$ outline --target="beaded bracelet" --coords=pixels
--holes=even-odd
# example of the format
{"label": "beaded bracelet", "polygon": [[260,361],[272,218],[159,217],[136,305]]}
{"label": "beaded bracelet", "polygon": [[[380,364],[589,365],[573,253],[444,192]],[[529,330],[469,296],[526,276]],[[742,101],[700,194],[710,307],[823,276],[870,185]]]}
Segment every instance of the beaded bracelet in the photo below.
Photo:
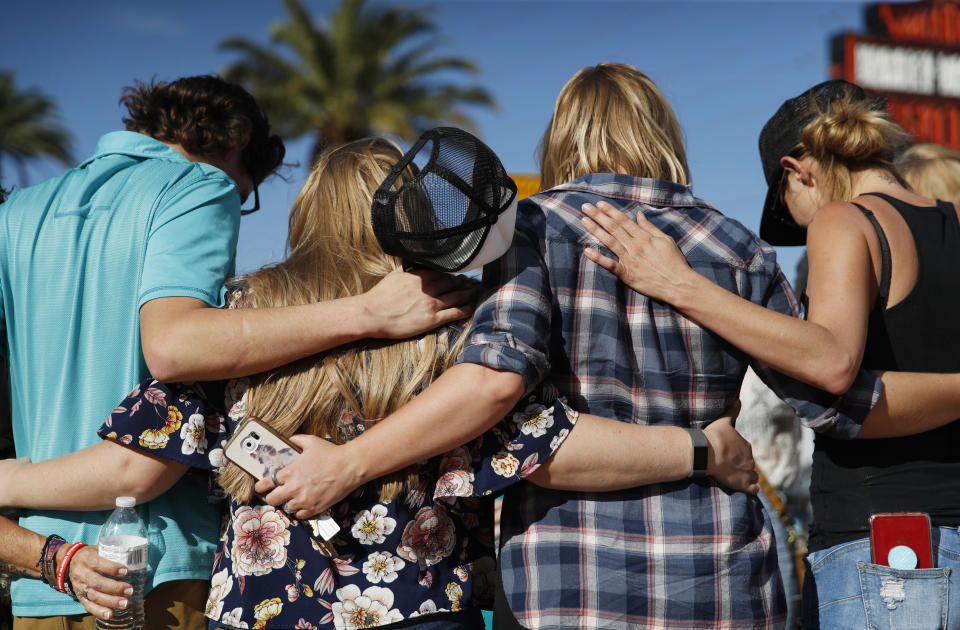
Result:
{"label": "beaded bracelet", "polygon": [[42,580],[52,588],[56,588],[56,555],[59,549],[66,541],[60,536],[54,534],[47,537],[39,560],[36,566],[40,569]]}
{"label": "beaded bracelet", "polygon": [[87,545],[81,542],[76,542],[69,546],[62,559],[57,570],[57,590],[63,593],[67,594],[76,599],[75,595],[72,591],[72,584],[68,593],[68,581],[66,578],[67,571],[71,560],[75,553]]}

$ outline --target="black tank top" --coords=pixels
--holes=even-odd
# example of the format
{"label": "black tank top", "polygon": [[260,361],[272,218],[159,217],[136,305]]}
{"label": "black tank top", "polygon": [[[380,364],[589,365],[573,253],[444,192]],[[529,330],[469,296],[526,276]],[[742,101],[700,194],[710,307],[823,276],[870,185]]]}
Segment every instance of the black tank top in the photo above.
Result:
{"label": "black tank top", "polygon": [[[811,483],[813,515],[809,546],[811,552],[868,535],[868,517],[876,512],[917,511],[927,512],[936,526],[960,526],[960,420],[937,429],[904,438],[849,440],[837,440],[821,434],[816,436]],[[918,257],[918,275],[914,288],[900,303],[886,309],[891,268],[889,247],[883,230],[870,210],[856,204],[872,223],[881,243],[882,271],[877,303],[870,315],[862,367],[870,369],[943,373],[960,371],[960,240],[960,225],[952,205],[938,200],[936,207],[917,207],[883,194],[872,194],[889,202],[902,216],[913,235]]]}

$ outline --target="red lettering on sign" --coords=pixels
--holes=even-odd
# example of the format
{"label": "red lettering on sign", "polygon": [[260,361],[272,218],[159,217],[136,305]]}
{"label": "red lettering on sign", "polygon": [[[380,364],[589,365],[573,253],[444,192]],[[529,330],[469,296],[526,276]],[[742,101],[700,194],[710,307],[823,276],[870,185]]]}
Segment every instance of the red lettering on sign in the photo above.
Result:
{"label": "red lettering on sign", "polygon": [[878,4],[873,7],[891,39],[905,41],[937,43],[947,45],[960,45],[960,3],[956,0],[927,0],[929,1],[898,4]]}

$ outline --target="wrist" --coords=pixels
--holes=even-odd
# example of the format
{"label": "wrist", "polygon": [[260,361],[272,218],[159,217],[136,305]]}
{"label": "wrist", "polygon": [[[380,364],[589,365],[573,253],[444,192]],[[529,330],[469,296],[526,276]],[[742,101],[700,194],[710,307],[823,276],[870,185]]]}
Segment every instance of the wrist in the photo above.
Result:
{"label": "wrist", "polygon": [[686,266],[686,270],[676,278],[672,285],[671,294],[668,300],[665,300],[675,308],[685,314],[691,309],[695,307],[698,302],[703,300],[703,289],[699,283],[705,278],[691,268]]}
{"label": "wrist", "polygon": [[688,478],[702,478],[708,476],[712,459],[711,454],[712,448],[703,430],[692,428],[687,429],[690,438],[691,446],[691,469]]}
{"label": "wrist", "polygon": [[357,488],[382,475],[376,470],[374,459],[379,460],[378,458],[370,458],[368,454],[374,451],[362,449],[363,435],[357,438],[337,447],[342,450],[341,456],[342,464],[341,469],[345,475],[348,483],[355,488]]}
{"label": "wrist", "polygon": [[379,316],[375,305],[371,305],[367,292],[361,294],[342,298],[341,302],[347,307],[348,318],[346,322],[349,336],[354,340],[369,338],[380,338],[384,336],[382,324],[382,317]]}

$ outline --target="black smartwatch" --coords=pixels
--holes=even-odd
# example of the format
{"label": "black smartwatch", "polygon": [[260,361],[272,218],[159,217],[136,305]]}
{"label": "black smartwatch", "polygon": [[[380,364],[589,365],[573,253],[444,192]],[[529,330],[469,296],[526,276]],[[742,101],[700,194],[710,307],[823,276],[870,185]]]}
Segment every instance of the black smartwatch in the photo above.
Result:
{"label": "black smartwatch", "polygon": [[699,429],[689,428],[687,430],[690,436],[693,446],[693,460],[691,472],[688,476],[690,478],[701,478],[707,476],[708,460],[708,450],[709,446],[708,441],[703,431]]}

